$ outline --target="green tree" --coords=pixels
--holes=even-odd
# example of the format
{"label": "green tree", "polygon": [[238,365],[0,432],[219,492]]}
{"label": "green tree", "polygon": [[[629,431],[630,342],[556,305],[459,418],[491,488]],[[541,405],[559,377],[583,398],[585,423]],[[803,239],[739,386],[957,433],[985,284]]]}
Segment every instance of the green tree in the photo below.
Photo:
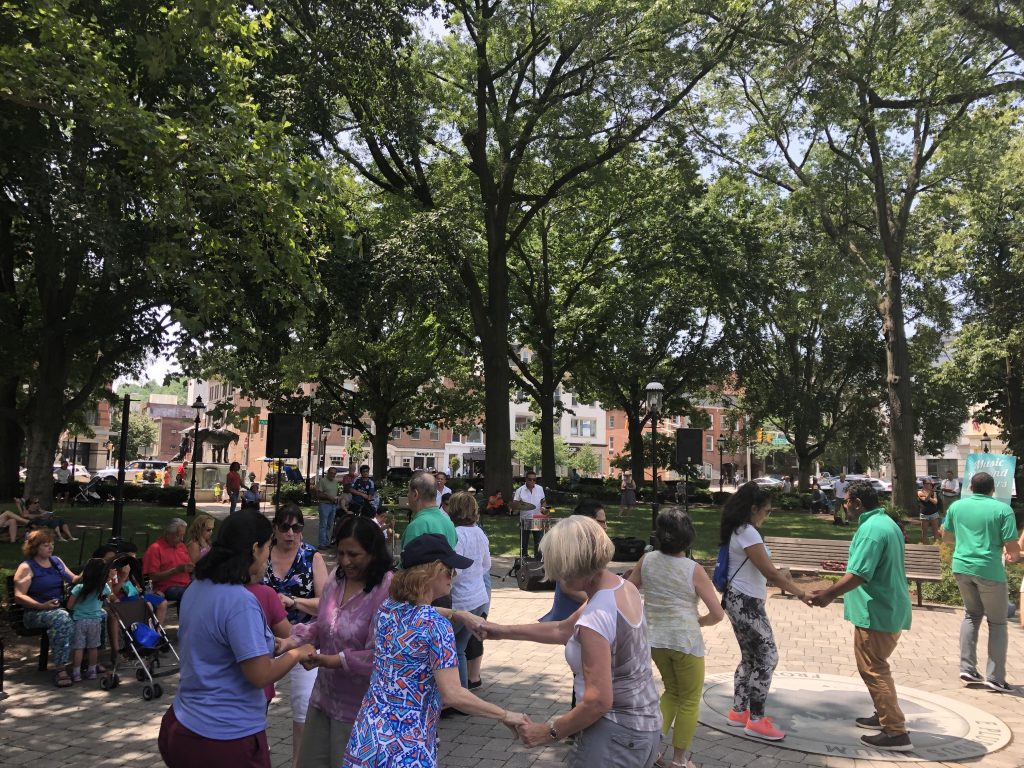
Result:
{"label": "green tree", "polygon": [[171,394],[177,397],[177,405],[184,405],[186,401],[187,387],[183,380],[175,378],[169,378],[164,385],[152,380],[148,380],[144,382],[132,381],[124,382],[114,390],[116,395],[121,396],[127,392],[138,393],[143,401],[147,400],[150,394]]}
{"label": "green tree", "polygon": [[824,235],[809,229],[781,200],[766,200],[751,211],[766,230],[764,235],[772,241],[774,256],[746,275],[748,301],[734,320],[740,412],[747,415],[748,429],[764,427],[783,433],[795,453],[800,490],[808,491],[814,463],[828,450],[829,446],[856,424],[872,423],[877,430],[877,417],[884,400],[884,357],[879,343],[879,321],[861,281],[845,272]]}
{"label": "green tree", "polygon": [[[157,423],[142,411],[133,411],[129,413],[128,430],[125,456],[130,460],[136,458],[144,458],[149,456],[152,448],[159,438]],[[114,447],[111,455],[119,455],[121,430],[121,412],[118,408],[112,412],[110,441]]]}
{"label": "green tree", "polygon": [[[264,16],[221,3],[166,2],[158,6],[113,0],[77,5],[28,0],[0,7],[0,130],[6,141],[0,177],[0,321],[4,329],[0,350],[7,363],[0,375],[0,493],[10,496],[24,437],[28,469],[25,493],[49,500],[53,457],[61,428],[115,378],[138,373],[145,358],[176,341],[167,335],[177,321],[181,337],[202,345],[207,329],[223,325],[238,310],[223,298],[241,284],[271,297],[266,278],[277,269],[299,275],[312,254],[304,230],[312,207],[305,177],[310,163],[287,163],[283,125],[260,119],[250,98],[252,62],[269,52],[255,40]],[[281,291],[266,304],[292,302],[296,292]]]}
{"label": "green tree", "polygon": [[585,476],[595,474],[600,470],[601,464],[599,456],[591,444],[585,444],[570,454],[569,460],[572,467]]}
{"label": "green tree", "polygon": [[[521,463],[532,468],[539,468],[543,453],[540,432],[534,421],[528,427],[517,432],[511,444],[513,456]],[[571,465],[572,461],[568,445],[561,437],[556,436],[553,442],[556,466],[566,467]],[[544,476],[545,482],[552,482],[557,475]]]}
{"label": "green tree", "polygon": [[1022,87],[1014,68],[1005,66],[1010,54],[985,33],[937,11],[934,3],[903,0],[882,4],[838,4],[821,0],[787,3],[788,19],[778,18],[770,41],[715,84],[724,123],[750,128],[737,138],[737,130],[704,133],[705,146],[714,154],[742,166],[750,175],[774,182],[813,215],[844,261],[872,286],[886,358],[887,410],[890,450],[896,481],[893,498],[907,510],[915,505],[914,464],[916,417],[914,410],[912,360],[907,327],[908,310],[917,318],[926,308],[928,284],[917,276],[923,254],[915,248],[916,222],[920,202],[966,168],[944,162],[939,148],[952,142],[983,142],[991,124],[990,111],[1001,107],[1000,95]]}
{"label": "green tree", "polygon": [[942,258],[950,276],[959,276],[961,328],[952,347],[952,357],[937,370],[945,383],[962,391],[966,401],[977,407],[973,418],[1000,425],[1009,452],[1019,458],[1016,485],[1019,497],[1024,491],[1024,303],[1024,197],[1019,180],[1019,170],[1024,162],[1024,140],[1018,131],[981,150],[985,155],[973,177],[951,197],[944,221],[948,229],[943,244]]}
{"label": "green tree", "polygon": [[313,146],[355,169],[369,183],[410,203],[419,222],[436,233],[434,240],[462,287],[477,339],[485,383],[486,473],[493,485],[511,493],[508,348],[511,334],[512,297],[509,255],[552,202],[584,185],[612,159],[645,139],[666,115],[682,106],[697,85],[732,53],[742,29],[756,17],[753,2],[675,3],[657,7],[598,2],[583,7],[545,0],[526,4],[491,0],[443,2],[436,6],[444,31],[437,34],[416,28],[410,3],[378,3],[365,7],[335,0],[311,6],[286,0],[266,0],[278,18],[277,50],[290,59],[287,75],[303,89],[280,102]]}

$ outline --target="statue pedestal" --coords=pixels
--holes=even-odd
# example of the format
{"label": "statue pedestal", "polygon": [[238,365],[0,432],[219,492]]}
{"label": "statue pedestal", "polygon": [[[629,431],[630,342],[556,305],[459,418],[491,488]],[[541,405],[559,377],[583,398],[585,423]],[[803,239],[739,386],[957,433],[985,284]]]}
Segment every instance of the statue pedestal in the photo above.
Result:
{"label": "statue pedestal", "polygon": [[[215,502],[220,500],[214,498],[213,487],[219,483],[223,490],[230,464],[217,464],[206,462],[197,462],[196,467],[196,502]],[[191,488],[192,464],[188,463],[186,467],[185,488]]]}

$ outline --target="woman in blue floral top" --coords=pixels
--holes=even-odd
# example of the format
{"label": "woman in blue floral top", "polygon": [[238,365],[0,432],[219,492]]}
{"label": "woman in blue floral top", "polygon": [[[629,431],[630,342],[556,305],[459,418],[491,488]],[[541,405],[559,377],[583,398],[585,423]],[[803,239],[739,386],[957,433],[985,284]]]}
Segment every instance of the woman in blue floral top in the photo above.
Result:
{"label": "woman in blue floral top", "polygon": [[[302,542],[304,522],[301,511],[296,504],[284,504],[278,511],[273,521],[274,535],[264,583],[277,592],[286,611],[289,622],[294,625],[308,622],[318,614],[319,600],[327,581],[328,573],[323,558],[312,545]],[[309,700],[316,677],[316,670],[307,670],[297,664],[290,673],[292,717],[293,721],[293,766],[297,764],[300,744]]]}
{"label": "woman in blue floral top", "polygon": [[345,753],[344,768],[436,768],[437,725],[442,704],[469,714],[496,718],[514,731],[516,725],[526,722],[525,714],[510,712],[485,701],[460,686],[457,654],[451,620],[459,621],[467,612],[433,607],[430,602],[450,593],[453,571],[470,567],[472,561],[455,553],[442,535],[425,533],[408,543],[402,554],[402,570],[393,577],[388,596],[376,616],[374,666],[369,689],[363,700]]}

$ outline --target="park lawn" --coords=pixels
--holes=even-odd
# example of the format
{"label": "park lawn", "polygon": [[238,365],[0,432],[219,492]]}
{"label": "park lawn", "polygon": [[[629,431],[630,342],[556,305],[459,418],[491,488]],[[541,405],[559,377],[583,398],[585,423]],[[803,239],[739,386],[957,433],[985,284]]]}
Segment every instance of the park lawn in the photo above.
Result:
{"label": "park lawn", "polygon": [[[855,530],[854,526],[842,527],[833,526],[830,518],[818,517],[797,511],[774,511],[760,529],[763,536],[830,539],[851,539]],[[690,511],[696,534],[692,552],[697,559],[713,559],[717,556],[720,513],[719,508],[711,506],[691,506]],[[481,525],[488,537],[492,555],[516,556],[519,550],[518,517],[481,516]],[[640,506],[620,516],[615,506],[608,510],[608,534],[612,537],[635,537],[647,541],[650,531],[650,507]],[[553,517],[566,517],[572,509],[566,507],[555,511]],[[400,533],[407,524],[403,515],[395,526]]]}

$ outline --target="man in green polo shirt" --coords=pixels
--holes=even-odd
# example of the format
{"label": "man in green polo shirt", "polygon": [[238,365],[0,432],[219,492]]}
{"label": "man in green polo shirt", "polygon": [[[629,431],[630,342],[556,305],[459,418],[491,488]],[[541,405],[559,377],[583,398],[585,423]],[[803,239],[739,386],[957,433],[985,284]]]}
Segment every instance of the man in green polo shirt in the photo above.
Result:
{"label": "man in green polo shirt", "polygon": [[[1006,683],[1008,592],[1003,559],[1016,562],[1020,555],[1014,514],[1010,506],[994,498],[995,482],[988,472],[977,472],[970,480],[971,495],[954,502],[949,506],[942,530],[944,539],[954,545],[952,570],[962,596],[965,612],[960,633],[960,679],[968,683],[981,683],[998,692],[1011,692],[1016,689]],[[988,660],[985,678],[977,671],[977,646],[980,626],[983,616],[988,622]]]}
{"label": "man in green polo shirt", "polygon": [[414,474],[410,480],[408,492],[408,504],[414,515],[412,520],[403,533],[401,542],[403,550],[408,543],[420,535],[431,533],[443,535],[454,549],[458,541],[454,525],[448,515],[436,505],[436,480],[431,473],[421,471]]}
{"label": "man in green polo shirt", "polygon": [[861,736],[864,745],[880,750],[911,751],[913,747],[905,725],[905,717],[899,705],[888,660],[896,648],[901,632],[911,626],[911,604],[905,571],[903,535],[899,527],[881,508],[875,491],[869,483],[857,480],[848,486],[844,505],[848,516],[858,516],[858,529],[850,545],[846,574],[830,588],[806,594],[805,601],[822,608],[844,593],[844,618],[854,624],[854,650],[857,667],[875,706],[875,715],[855,719],[858,727],[881,730],[878,734]]}

